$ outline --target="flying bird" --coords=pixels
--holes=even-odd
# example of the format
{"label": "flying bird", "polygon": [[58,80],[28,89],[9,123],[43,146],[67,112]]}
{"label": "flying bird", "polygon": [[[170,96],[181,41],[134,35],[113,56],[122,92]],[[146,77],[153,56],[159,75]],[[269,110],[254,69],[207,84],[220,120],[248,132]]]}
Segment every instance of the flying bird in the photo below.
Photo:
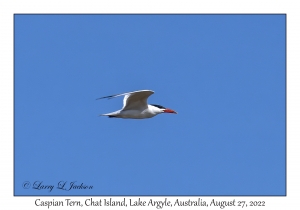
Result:
{"label": "flying bird", "polygon": [[162,113],[171,113],[176,114],[178,113],[173,110],[168,108],[166,108],[160,105],[152,104],[148,104],[147,101],[148,97],[154,93],[154,91],[150,90],[140,90],[138,91],[130,92],[119,94],[103,97],[96,99],[102,99],[107,98],[109,99],[120,96],[124,96],[123,103],[123,108],[120,110],[113,112],[105,114],[99,115],[102,116],[107,116],[110,118],[118,118],[137,119],[141,119],[150,118]]}

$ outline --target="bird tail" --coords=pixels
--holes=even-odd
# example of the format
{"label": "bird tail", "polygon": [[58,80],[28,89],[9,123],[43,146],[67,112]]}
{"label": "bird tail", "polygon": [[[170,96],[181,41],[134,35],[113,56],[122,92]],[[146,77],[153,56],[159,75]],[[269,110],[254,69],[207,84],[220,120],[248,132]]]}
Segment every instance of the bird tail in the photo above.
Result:
{"label": "bird tail", "polygon": [[116,118],[118,116],[104,114],[100,114],[99,117],[104,116],[108,116],[110,118]]}
{"label": "bird tail", "polygon": [[98,116],[108,116],[110,118],[117,118],[119,113],[119,111],[114,112],[105,114],[101,114]]}

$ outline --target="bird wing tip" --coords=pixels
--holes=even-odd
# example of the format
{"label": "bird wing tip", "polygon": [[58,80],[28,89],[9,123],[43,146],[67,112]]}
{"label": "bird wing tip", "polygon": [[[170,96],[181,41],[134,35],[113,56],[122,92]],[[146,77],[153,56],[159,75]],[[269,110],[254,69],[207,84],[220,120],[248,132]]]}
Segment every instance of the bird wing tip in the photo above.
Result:
{"label": "bird wing tip", "polygon": [[137,91],[129,92],[125,93],[112,95],[99,98],[95,99],[98,100],[107,98],[108,99],[112,99],[112,98],[124,95],[127,95],[132,93],[143,92],[151,92],[153,95],[154,91],[152,90],[141,90]]}
{"label": "bird wing tip", "polygon": [[98,98],[95,100],[106,99],[104,98],[110,99],[114,97],[115,96],[107,96],[99,98]]}

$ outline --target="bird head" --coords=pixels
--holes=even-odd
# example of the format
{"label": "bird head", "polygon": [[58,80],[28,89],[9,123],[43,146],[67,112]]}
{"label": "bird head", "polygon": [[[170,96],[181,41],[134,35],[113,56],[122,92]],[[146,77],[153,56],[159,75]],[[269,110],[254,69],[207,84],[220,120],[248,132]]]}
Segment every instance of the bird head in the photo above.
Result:
{"label": "bird head", "polygon": [[153,104],[151,104],[152,106],[156,108],[156,110],[160,113],[170,113],[177,114],[177,112],[171,109],[163,107],[164,106]]}

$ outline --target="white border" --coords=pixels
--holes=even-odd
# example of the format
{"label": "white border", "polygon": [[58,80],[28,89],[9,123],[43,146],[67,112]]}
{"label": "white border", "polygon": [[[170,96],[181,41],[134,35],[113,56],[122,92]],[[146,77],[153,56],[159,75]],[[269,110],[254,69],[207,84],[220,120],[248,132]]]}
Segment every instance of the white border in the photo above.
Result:
{"label": "white border", "polygon": [[[287,197],[235,197],[237,200],[265,200],[268,205],[262,209],[287,209],[297,209],[299,197],[299,141],[299,106],[299,85],[300,81],[299,74],[299,48],[299,28],[300,24],[299,11],[297,1],[255,0],[249,0],[245,1],[237,0],[207,0],[203,1],[189,0],[153,0],[149,1],[135,0],[98,0],[72,1],[54,0],[50,1],[30,0],[2,0],[0,4],[1,15],[0,22],[1,31],[0,48],[0,81],[1,105],[0,114],[1,118],[0,159],[1,170],[0,189],[0,203],[1,209],[22,209],[26,208],[31,209],[35,207],[34,201],[37,197],[14,197],[13,194],[13,14],[18,13],[195,13],[199,14],[212,13],[276,13],[287,14],[287,103],[287,132],[288,166]],[[40,197],[46,200],[63,200],[65,197]],[[215,197],[217,200],[232,200],[234,197]],[[70,197],[71,198],[83,201],[88,197]],[[213,197],[203,197],[204,200],[209,200]],[[170,197],[170,200],[175,200],[177,197]],[[153,207],[143,208],[144,209],[156,209]],[[198,207],[191,207],[188,209],[195,209]],[[178,209],[173,207],[168,209]],[[232,209],[228,207],[224,209]],[[97,208],[106,209],[102,207]],[[109,209],[116,209],[111,207]],[[128,207],[125,209],[132,209]],[[135,209],[141,209],[137,207]]]}

